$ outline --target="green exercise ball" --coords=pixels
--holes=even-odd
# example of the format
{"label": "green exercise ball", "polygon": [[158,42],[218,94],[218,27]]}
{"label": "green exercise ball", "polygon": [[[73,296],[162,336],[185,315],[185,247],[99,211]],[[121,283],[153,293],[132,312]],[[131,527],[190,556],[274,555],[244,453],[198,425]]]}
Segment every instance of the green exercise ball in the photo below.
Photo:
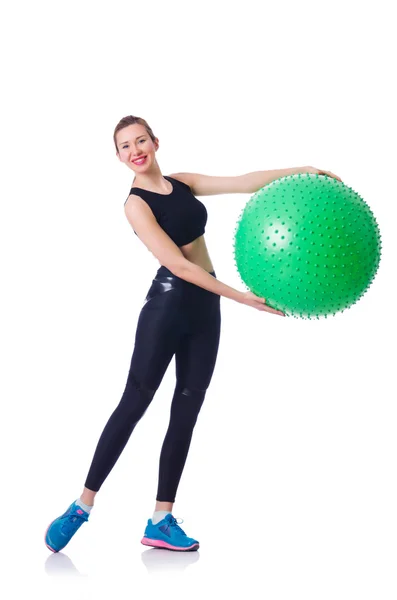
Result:
{"label": "green exercise ball", "polygon": [[379,265],[381,253],[380,231],[373,214],[363,199],[345,184],[331,177],[306,173],[284,177],[274,181],[257,191],[249,200],[241,213],[235,229],[234,242],[234,256],[236,266],[242,280],[251,292],[266,299],[266,304],[291,316],[305,319],[325,317],[351,307],[365,292],[373,281]]}

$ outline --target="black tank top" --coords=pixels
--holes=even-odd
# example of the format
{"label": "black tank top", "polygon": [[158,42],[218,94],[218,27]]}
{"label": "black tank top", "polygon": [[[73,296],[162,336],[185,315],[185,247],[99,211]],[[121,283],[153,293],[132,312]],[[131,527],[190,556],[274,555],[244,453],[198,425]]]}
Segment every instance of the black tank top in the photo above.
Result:
{"label": "black tank top", "polygon": [[169,194],[161,194],[135,187],[131,188],[130,193],[140,196],[150,207],[158,223],[174,242],[178,246],[184,246],[204,234],[207,220],[207,210],[203,203],[198,200],[192,193],[188,185],[168,176],[163,177],[173,184],[173,191]]}

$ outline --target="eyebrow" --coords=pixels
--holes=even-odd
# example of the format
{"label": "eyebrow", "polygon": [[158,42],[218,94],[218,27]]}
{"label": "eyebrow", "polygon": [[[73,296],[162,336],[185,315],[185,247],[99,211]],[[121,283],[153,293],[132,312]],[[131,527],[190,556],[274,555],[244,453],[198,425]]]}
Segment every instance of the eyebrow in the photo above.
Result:
{"label": "eyebrow", "polygon": [[[136,140],[142,137],[145,137],[146,135],[147,134],[142,134],[144,135],[141,135],[134,139],[136,139]],[[126,143],[128,143],[128,139],[127,141],[123,142],[120,143],[120,146]]]}

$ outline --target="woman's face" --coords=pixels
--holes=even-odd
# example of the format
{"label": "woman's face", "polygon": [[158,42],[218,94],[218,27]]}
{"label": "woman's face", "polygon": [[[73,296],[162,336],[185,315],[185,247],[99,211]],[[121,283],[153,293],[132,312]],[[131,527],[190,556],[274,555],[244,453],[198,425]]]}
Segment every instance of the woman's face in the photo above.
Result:
{"label": "woman's face", "polygon": [[[135,124],[125,127],[116,134],[116,139],[118,150],[118,154],[120,161],[124,163],[137,174],[145,172],[152,166],[156,159],[155,153],[159,146],[158,139],[153,142],[146,129],[142,124]],[[145,158],[143,162],[135,162]]]}

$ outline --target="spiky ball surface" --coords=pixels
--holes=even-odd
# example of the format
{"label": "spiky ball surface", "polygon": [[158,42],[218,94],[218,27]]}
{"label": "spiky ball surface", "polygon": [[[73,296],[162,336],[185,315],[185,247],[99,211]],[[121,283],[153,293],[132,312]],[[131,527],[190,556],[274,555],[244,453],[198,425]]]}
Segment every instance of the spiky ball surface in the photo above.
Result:
{"label": "spiky ball surface", "polygon": [[253,293],[266,299],[266,303],[290,316],[301,318],[318,318],[342,311],[357,302],[373,281],[379,265],[381,250],[381,240],[378,225],[370,208],[358,194],[343,183],[330,177],[306,173],[280,178],[260,189],[249,199],[237,222],[234,239],[234,255],[237,268],[242,280]]}

